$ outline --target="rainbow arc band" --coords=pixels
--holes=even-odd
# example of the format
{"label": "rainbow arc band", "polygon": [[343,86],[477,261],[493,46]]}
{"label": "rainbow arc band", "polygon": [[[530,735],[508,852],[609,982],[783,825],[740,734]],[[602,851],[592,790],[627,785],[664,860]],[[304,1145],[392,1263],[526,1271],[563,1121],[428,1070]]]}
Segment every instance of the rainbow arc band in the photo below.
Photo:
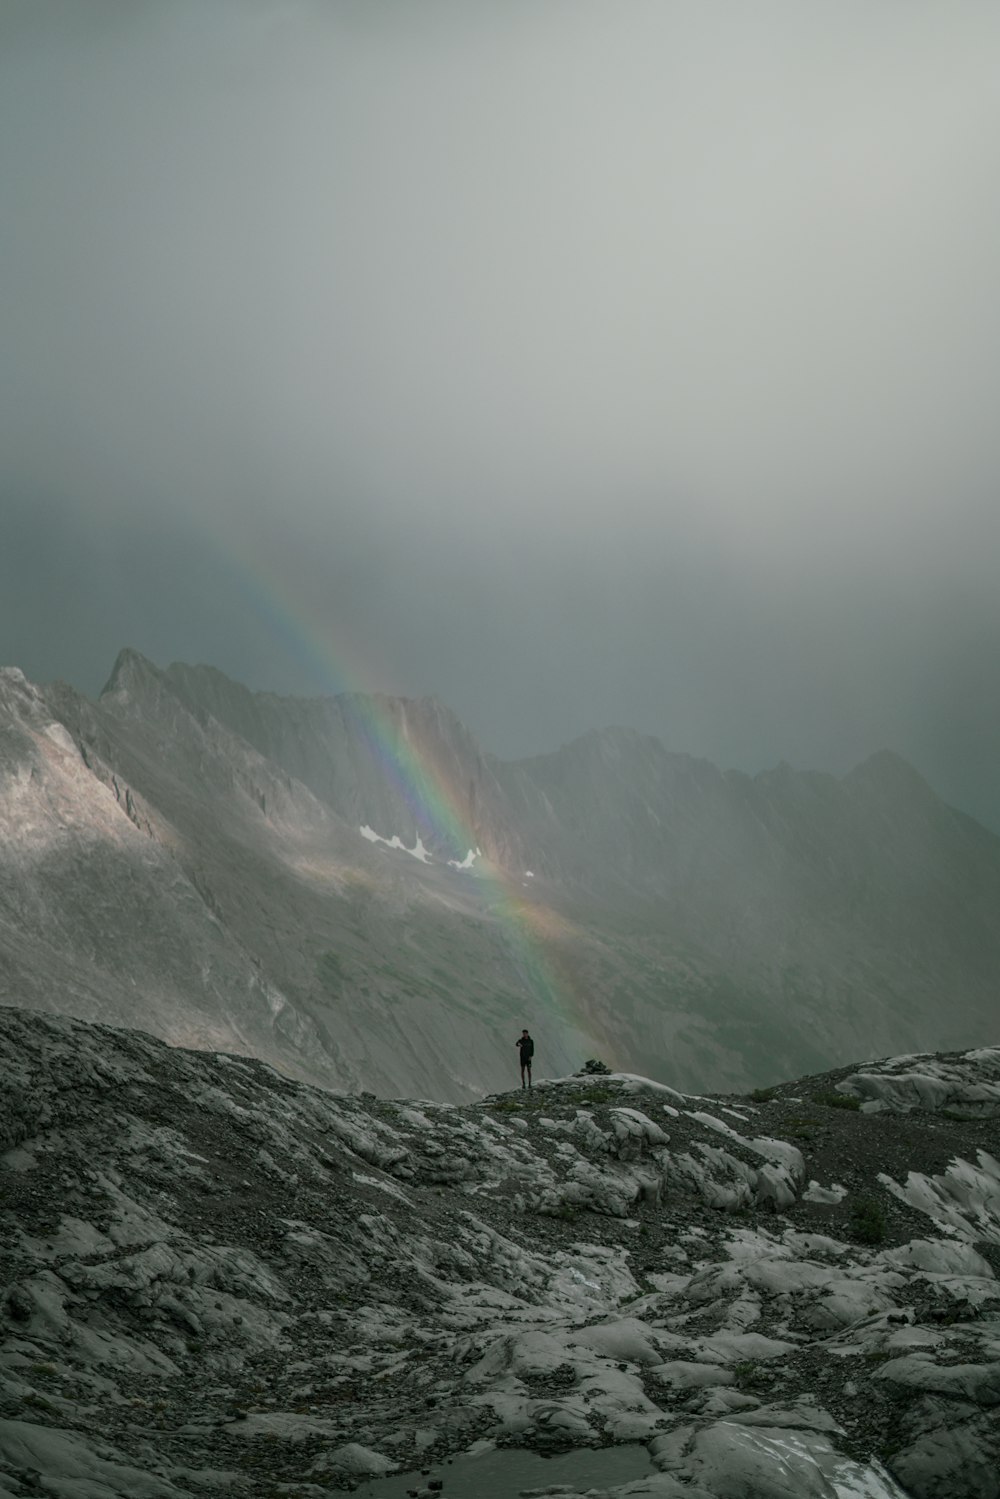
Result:
{"label": "rainbow arc band", "polygon": [[[216,548],[218,565],[229,575],[269,632],[326,687],[354,728],[367,756],[406,804],[421,842],[433,852],[433,860],[453,861],[453,877],[475,882],[480,902],[499,925],[512,966],[524,988],[525,1015],[515,1020],[533,1025],[541,1012],[557,1024],[596,1039],[614,1065],[614,1045],[588,1004],[587,991],[571,958],[578,939],[573,923],[527,893],[530,888],[523,872],[510,872],[480,855],[470,867],[457,867],[482,844],[467,789],[460,785],[444,754],[436,754],[410,731],[406,699],[366,693],[347,685],[340,657],[328,644],[328,627],[310,618],[303,599],[280,582],[275,559],[264,567],[246,551],[238,558],[229,537],[225,551]],[[381,836],[396,831],[375,829]],[[351,673],[357,681],[364,673]]]}

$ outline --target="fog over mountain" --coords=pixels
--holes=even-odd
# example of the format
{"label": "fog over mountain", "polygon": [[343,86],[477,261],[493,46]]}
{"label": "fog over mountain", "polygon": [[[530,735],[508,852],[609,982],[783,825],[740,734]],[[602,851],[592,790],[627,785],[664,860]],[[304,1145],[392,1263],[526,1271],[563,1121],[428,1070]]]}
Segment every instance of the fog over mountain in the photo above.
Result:
{"label": "fog over mountain", "polygon": [[123,640],[155,660],[210,661],[249,686],[312,696],[348,689],[442,699],[497,755],[534,755],[610,722],[633,726],[675,749],[753,773],[785,760],[843,775],[878,747],[894,747],[950,801],[1000,830],[998,435],[1000,95],[995,86],[1000,13],[977,0],[837,3],[628,0],[623,9],[588,0],[335,0],[5,0],[0,7],[0,642],[33,681],[64,677],[92,697]]}

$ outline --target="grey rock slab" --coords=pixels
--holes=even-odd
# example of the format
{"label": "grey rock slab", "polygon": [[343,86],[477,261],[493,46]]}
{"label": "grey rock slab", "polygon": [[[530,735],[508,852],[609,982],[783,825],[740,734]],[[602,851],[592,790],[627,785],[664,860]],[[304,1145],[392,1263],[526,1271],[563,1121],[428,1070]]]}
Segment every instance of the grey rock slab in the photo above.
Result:
{"label": "grey rock slab", "polygon": [[1000,1426],[992,1413],[969,1416],[955,1411],[953,1402],[949,1402],[947,1411],[923,1411],[922,1431],[913,1440],[896,1451],[891,1459],[892,1471],[914,1499],[1000,1499]]}
{"label": "grey rock slab", "polygon": [[784,1340],[769,1338],[760,1333],[749,1332],[745,1333],[718,1333],[707,1336],[704,1340],[705,1349],[728,1363],[746,1360],[769,1360],[781,1357],[795,1351],[797,1345]]}
{"label": "grey rock slab", "polygon": [[879,1102],[887,1108],[903,1112],[918,1108],[930,1111],[948,1109],[961,1111],[970,1118],[994,1116],[1000,1112],[1000,1047],[983,1047],[952,1057],[890,1058],[874,1067],[858,1071],[845,1078],[841,1086],[858,1097]]}
{"label": "grey rock slab", "polygon": [[936,1173],[910,1171],[902,1184],[887,1173],[879,1175],[879,1179],[895,1197],[928,1217],[946,1232],[971,1242],[982,1241],[1000,1245],[1000,1161],[988,1151],[978,1150],[975,1162],[956,1156],[943,1171]]}
{"label": "grey rock slab", "polygon": [[703,1486],[717,1499],[849,1499],[909,1499],[905,1492],[881,1465],[856,1463],[840,1454],[822,1434],[779,1427],[750,1428],[721,1420],[708,1427],[692,1431],[682,1452],[660,1448],[667,1470]]}
{"label": "grey rock slab", "polygon": [[[183,1492],[170,1483],[131,1465],[117,1453],[110,1457],[105,1443],[92,1443],[75,1432],[14,1420],[0,1420],[0,1461],[9,1467],[41,1475],[47,1492],[70,1499],[83,1499],[84,1495],[119,1496],[123,1499],[179,1499]],[[97,1447],[105,1454],[98,1455]]]}
{"label": "grey rock slab", "polygon": [[393,1471],[398,1465],[383,1454],[357,1443],[346,1443],[328,1452],[317,1466],[321,1469],[332,1469],[360,1477],[380,1476]]}
{"label": "grey rock slab", "polygon": [[828,1411],[806,1399],[787,1406],[755,1403],[752,1409],[748,1408],[733,1415],[732,1420],[740,1425],[756,1426],[760,1425],[778,1428],[803,1429],[825,1433],[843,1434],[844,1429]]}
{"label": "grey rock slab", "polygon": [[1000,1406],[1000,1362],[941,1364],[925,1353],[915,1353],[887,1361],[877,1371],[877,1378],[916,1389],[964,1398],[985,1406]]}
{"label": "grey rock slab", "polygon": [[883,1252],[881,1257],[886,1263],[903,1268],[918,1269],[934,1275],[995,1278],[993,1267],[970,1244],[943,1240],[912,1239],[907,1243]]}

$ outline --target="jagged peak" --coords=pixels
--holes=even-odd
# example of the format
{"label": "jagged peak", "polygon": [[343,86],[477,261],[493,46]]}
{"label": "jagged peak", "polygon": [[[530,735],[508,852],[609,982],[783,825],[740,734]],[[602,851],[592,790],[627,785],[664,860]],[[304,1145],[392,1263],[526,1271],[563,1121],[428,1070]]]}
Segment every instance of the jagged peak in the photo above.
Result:
{"label": "jagged peak", "polygon": [[642,730],[620,725],[610,725],[590,730],[563,744],[556,750],[520,758],[510,764],[530,769],[569,763],[627,767],[657,766],[713,779],[723,775],[716,766],[706,759],[668,748],[660,738]]}
{"label": "jagged peak", "polygon": [[870,786],[881,791],[894,790],[917,793],[935,802],[939,799],[933,789],[925,779],[910,763],[897,753],[888,749],[882,749],[869,756],[852,770],[844,779],[847,786]]}
{"label": "jagged peak", "polygon": [[108,695],[131,691],[136,687],[154,682],[162,682],[164,675],[161,670],[134,648],[125,647],[119,653],[115,661],[110,675],[100,694],[102,698]]}
{"label": "jagged peak", "polygon": [[38,701],[40,697],[39,688],[28,679],[20,668],[14,666],[0,667],[0,700],[6,708],[12,708],[16,703],[19,710],[30,701]]}
{"label": "jagged peak", "polygon": [[788,760],[782,759],[774,766],[760,772],[753,778],[758,781],[786,781],[795,777],[798,773]]}
{"label": "jagged peak", "polygon": [[352,688],[337,692],[305,694],[278,692],[272,689],[252,688],[212,664],[174,661],[162,673],[169,680],[188,685],[201,681],[217,689],[223,689],[247,698],[297,706],[338,702],[346,704],[373,705],[388,713],[412,713],[440,720],[469,733],[459,715],[435,694],[413,697],[377,691],[368,692]]}
{"label": "jagged peak", "polygon": [[179,661],[173,661],[167,667],[164,674],[168,676],[200,676],[212,681],[223,683],[249,691],[219,668],[209,663],[190,663]]}
{"label": "jagged peak", "polygon": [[526,758],[533,760],[549,759],[554,755],[596,755],[600,757],[612,756],[616,758],[624,752],[634,752],[640,748],[664,754],[668,752],[660,739],[636,729],[621,725],[607,725],[602,727],[590,729],[559,746],[558,750]]}

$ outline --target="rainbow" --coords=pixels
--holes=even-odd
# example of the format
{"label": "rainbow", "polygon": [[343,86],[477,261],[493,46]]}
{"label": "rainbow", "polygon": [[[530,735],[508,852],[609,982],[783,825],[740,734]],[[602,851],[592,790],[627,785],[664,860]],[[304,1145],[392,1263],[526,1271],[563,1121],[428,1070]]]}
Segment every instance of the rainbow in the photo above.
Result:
{"label": "rainbow", "polygon": [[521,878],[480,857],[472,870],[462,866],[462,854],[477,851],[476,835],[460,794],[433,759],[396,728],[387,698],[354,685],[366,678],[359,662],[349,662],[342,647],[335,652],[328,642],[328,625],[312,615],[306,602],[280,579],[276,565],[261,567],[245,549],[237,566],[228,537],[226,550],[217,552],[217,562],[271,636],[305,667],[329,695],[347,699],[367,751],[408,807],[420,840],[457,851],[453,866],[460,877],[475,881],[477,893],[503,934],[509,958],[534,1014],[541,1008],[556,1026],[597,1038],[603,1055],[616,1066],[614,1042],[599,1017],[592,1013],[585,987],[571,964],[573,924],[540,901],[528,898]]}

